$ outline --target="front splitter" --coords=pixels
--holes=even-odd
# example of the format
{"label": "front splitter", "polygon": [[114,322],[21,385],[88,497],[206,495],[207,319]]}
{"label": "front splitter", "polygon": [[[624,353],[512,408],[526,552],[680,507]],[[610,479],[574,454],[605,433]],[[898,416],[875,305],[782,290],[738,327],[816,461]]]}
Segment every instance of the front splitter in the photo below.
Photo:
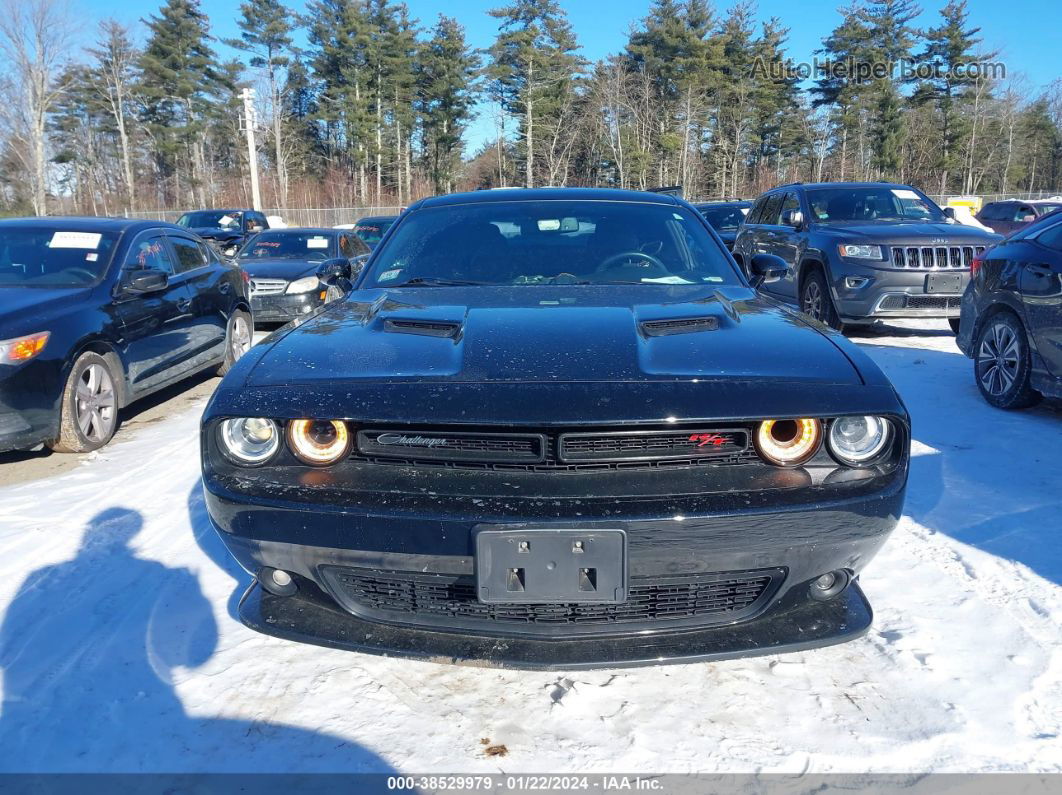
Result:
{"label": "front splitter", "polygon": [[277,597],[265,591],[255,582],[240,599],[239,614],[245,626],[279,638],[345,650],[468,666],[542,670],[562,670],[608,668],[709,661],[807,650],[845,642],[865,635],[872,622],[872,608],[856,582],[839,596],[830,602],[809,601],[783,611],[769,611],[758,618],[738,624],[683,631],[572,639],[482,636],[403,627],[363,620],[338,607],[327,595],[304,583],[295,596]]}

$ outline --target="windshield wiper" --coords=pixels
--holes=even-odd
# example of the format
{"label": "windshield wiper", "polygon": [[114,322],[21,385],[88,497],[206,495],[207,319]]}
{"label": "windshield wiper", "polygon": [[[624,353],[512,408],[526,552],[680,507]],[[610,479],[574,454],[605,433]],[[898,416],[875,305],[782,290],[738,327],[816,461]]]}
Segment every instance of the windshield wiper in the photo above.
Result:
{"label": "windshield wiper", "polygon": [[423,286],[465,286],[490,285],[493,283],[479,281],[451,279],[431,277],[415,277],[404,282],[394,285],[387,285],[386,288],[397,288]]}

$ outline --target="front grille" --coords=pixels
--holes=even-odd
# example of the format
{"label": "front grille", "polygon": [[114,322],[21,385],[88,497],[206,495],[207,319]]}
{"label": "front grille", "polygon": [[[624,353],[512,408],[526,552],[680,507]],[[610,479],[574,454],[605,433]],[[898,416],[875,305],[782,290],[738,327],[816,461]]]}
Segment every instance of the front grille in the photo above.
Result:
{"label": "front grille", "polygon": [[425,574],[322,565],[321,572],[333,594],[347,610],[366,617],[400,623],[489,629],[547,634],[550,628],[565,627],[565,634],[577,633],[582,625],[589,631],[609,625],[639,626],[682,621],[700,624],[736,620],[757,611],[774,593],[784,577],[783,569],[705,574],[631,578],[626,602],[619,604],[487,604],[477,601],[474,576],[464,575]]}
{"label": "front grille", "polygon": [[895,246],[891,249],[893,266],[898,268],[913,269],[969,269],[973,259],[984,252],[985,246],[939,246],[929,247],[907,246]]}
{"label": "front grille", "polygon": [[879,304],[879,308],[885,310],[910,309],[952,309],[959,308],[961,304],[961,296],[908,295],[887,295]]}
{"label": "front grille", "polygon": [[587,432],[551,431],[520,433],[491,433],[463,429],[447,430],[407,428],[368,429],[358,432],[351,459],[384,465],[554,472],[560,471],[577,472],[600,470],[739,465],[760,462],[759,457],[750,444],[748,428],[711,428],[693,427],[680,430],[668,429]]}
{"label": "front grille", "polygon": [[264,279],[252,277],[250,283],[250,293],[251,297],[257,297],[283,294],[289,285],[288,281],[280,279]]}

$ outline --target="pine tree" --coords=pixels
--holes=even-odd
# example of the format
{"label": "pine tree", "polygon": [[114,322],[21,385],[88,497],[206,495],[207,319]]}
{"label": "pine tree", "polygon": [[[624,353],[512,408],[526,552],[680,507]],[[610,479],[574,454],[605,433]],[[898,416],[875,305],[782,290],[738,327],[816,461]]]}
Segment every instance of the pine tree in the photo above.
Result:
{"label": "pine tree", "polygon": [[[231,88],[230,77],[218,62],[210,44],[209,23],[197,0],[167,0],[156,15],[145,21],[151,33],[140,60],[141,80],[138,90],[144,102],[143,120],[153,140],[156,168],[163,179],[174,177],[176,181],[175,195],[185,192],[188,203],[202,205],[206,203],[202,190],[206,167],[205,134],[209,113],[221,94]],[[182,192],[180,181],[182,173],[190,173],[190,179]],[[192,167],[186,172],[181,168],[183,157]]]}
{"label": "pine tree", "polygon": [[441,15],[428,40],[420,49],[417,60],[417,85],[418,109],[422,118],[425,162],[435,192],[450,192],[454,190],[454,180],[461,163],[462,135],[470,118],[476,97],[475,76],[480,65],[478,56],[466,43],[463,28],[455,19]]}
{"label": "pine tree", "polygon": [[240,39],[227,39],[225,44],[250,54],[249,65],[265,72],[269,86],[269,104],[273,146],[273,161],[277,174],[281,202],[286,205],[288,193],[289,170],[287,152],[283,136],[284,122],[283,112],[284,104],[282,95],[285,70],[290,63],[290,53],[292,45],[292,34],[295,28],[290,10],[278,0],[249,0],[240,6],[241,17],[236,21],[241,31]]}
{"label": "pine tree", "polygon": [[514,0],[511,5],[489,11],[490,15],[499,20],[499,34],[489,50],[491,60],[487,70],[490,81],[490,94],[508,112],[519,117],[519,137],[525,162],[525,187],[533,187],[536,179],[534,158],[536,149],[535,126],[538,121],[550,119],[555,125],[560,111],[571,98],[574,83],[584,66],[584,61],[577,53],[578,47],[574,33],[563,11],[555,0]]}

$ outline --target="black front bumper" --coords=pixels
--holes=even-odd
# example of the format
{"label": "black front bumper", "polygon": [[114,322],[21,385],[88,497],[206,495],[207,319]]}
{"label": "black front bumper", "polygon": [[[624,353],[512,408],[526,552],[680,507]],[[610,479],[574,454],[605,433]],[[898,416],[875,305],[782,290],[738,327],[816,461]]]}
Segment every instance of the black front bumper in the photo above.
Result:
{"label": "black front bumper", "polygon": [[294,319],[307,315],[324,304],[325,300],[320,297],[320,291],[315,290],[307,293],[293,294],[284,294],[269,296],[251,296],[251,305],[253,316],[256,323],[288,322]]}
{"label": "black front bumper", "polygon": [[238,609],[243,624],[264,634],[326,647],[451,664],[541,670],[565,670],[619,667],[718,660],[812,649],[840,643],[863,636],[872,624],[872,610],[858,584],[853,583],[837,598],[824,602],[808,600],[784,609],[773,610],[754,621],[658,635],[629,635],[601,638],[553,639],[487,636],[401,627],[363,620],[345,611],[310,582],[302,581],[298,592],[292,597],[277,597],[265,591],[256,582],[245,592]]}

